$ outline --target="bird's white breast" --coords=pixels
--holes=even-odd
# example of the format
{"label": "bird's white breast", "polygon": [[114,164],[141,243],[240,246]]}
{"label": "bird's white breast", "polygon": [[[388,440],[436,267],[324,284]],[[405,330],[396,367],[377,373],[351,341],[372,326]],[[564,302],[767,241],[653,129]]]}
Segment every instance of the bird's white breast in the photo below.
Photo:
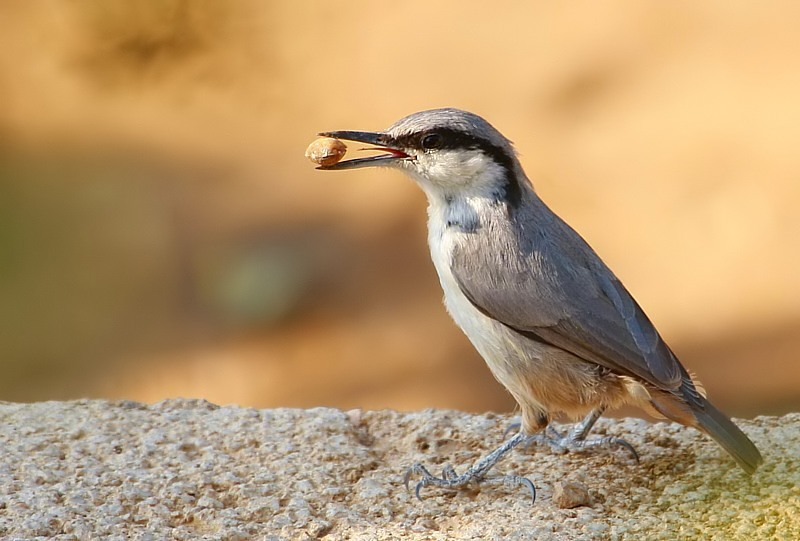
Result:
{"label": "bird's white breast", "polygon": [[481,334],[481,326],[486,324],[488,319],[475,308],[462,292],[453,274],[451,267],[451,255],[454,247],[458,241],[458,236],[464,234],[452,228],[448,228],[446,218],[442,213],[437,211],[432,205],[430,209],[428,239],[432,260],[438,274],[444,294],[444,302],[448,311],[456,322],[472,340],[473,335]]}
{"label": "bird's white breast", "polygon": [[[428,237],[432,260],[437,271],[444,294],[444,303],[450,315],[467,336],[474,346],[485,360],[496,378],[507,387],[513,387],[512,374],[521,357],[528,357],[529,352],[521,352],[516,340],[512,339],[508,330],[505,326],[480,312],[463,293],[452,271],[452,252],[457,243],[465,241],[464,235],[474,234],[461,231],[458,227],[448,227],[448,221],[459,220],[452,214],[460,211],[452,205],[438,204],[434,199],[429,206]],[[469,213],[469,209],[464,209],[465,215]]]}

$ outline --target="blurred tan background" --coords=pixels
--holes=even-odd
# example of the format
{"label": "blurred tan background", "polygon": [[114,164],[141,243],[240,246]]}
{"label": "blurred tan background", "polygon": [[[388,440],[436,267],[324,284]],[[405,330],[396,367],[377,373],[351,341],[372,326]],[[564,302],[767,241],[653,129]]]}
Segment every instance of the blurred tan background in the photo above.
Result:
{"label": "blurred tan background", "polygon": [[716,404],[735,416],[800,410],[800,216],[800,4],[793,2],[506,2],[295,2],[152,0],[148,2],[5,1],[0,11],[0,399],[21,401],[86,397],[127,398],[150,401],[181,395],[261,407],[322,406],[413,409],[431,407],[508,411],[514,405],[446,314],[425,242],[425,198],[410,181],[393,171],[318,172],[302,155],[318,130],[383,128],[407,113],[452,105],[482,114],[516,144],[525,168],[546,201],[589,240],[639,300],[686,365],[700,375]]}

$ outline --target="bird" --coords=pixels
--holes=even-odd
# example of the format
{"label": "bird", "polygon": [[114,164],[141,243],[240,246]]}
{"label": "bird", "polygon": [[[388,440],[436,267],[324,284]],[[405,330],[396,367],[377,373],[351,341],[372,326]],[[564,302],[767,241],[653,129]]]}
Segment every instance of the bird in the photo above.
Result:
{"label": "bird", "polygon": [[[410,176],[425,193],[428,204],[428,246],[443,291],[445,308],[485,361],[494,377],[506,388],[518,404],[521,416],[519,431],[460,475],[450,465],[437,477],[419,462],[406,471],[405,482],[419,475],[415,493],[428,486],[462,490],[472,484],[494,482],[529,488],[535,501],[535,487],[527,478],[513,475],[489,477],[489,471],[516,445],[545,442],[563,451],[618,445],[629,450],[638,463],[638,456],[631,445],[621,438],[588,436],[593,424],[608,409],[633,404],[656,418],[664,418],[700,430],[716,441],[750,475],[762,461],[762,456],[750,439],[706,398],[704,388],[680,362],[635,299],[586,241],[541,199],[523,169],[512,142],[479,115],[455,108],[441,108],[412,113],[380,132],[346,130],[323,132],[320,136],[372,145],[379,154],[317,167],[323,170],[348,170],[376,166],[397,169]],[[579,420],[572,429],[563,434],[548,425],[556,414]]]}

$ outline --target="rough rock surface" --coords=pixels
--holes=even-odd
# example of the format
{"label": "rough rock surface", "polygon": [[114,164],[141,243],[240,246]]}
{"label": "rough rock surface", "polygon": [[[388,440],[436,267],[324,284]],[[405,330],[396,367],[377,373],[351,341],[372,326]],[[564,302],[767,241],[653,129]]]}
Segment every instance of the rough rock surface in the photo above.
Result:
{"label": "rough rock surface", "polygon": [[[543,447],[513,452],[497,469],[529,477],[538,487],[538,499],[533,506],[526,491],[493,486],[455,494],[426,488],[421,502],[402,486],[404,468],[419,460],[438,471],[449,462],[459,471],[500,442],[508,417],[493,414],[473,415],[450,411],[394,412],[345,412],[326,408],[261,410],[216,406],[201,400],[169,400],[150,406],[137,403],[94,401],[0,404],[0,537],[4,539],[495,539],[800,539],[800,413],[739,423],[763,451],[766,463],[749,479],[715,444],[695,431],[668,424],[651,425],[637,419],[599,421],[597,432],[626,438],[642,455],[637,467],[621,451],[558,455]],[[555,482],[583,482],[589,489],[591,505],[574,509],[559,509],[551,500]]]}

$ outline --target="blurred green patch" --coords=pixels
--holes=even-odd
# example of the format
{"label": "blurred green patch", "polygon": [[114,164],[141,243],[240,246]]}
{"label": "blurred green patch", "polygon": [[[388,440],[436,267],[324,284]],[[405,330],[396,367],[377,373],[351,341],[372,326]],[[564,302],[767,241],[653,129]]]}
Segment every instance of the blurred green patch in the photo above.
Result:
{"label": "blurred green patch", "polygon": [[197,176],[142,164],[136,160],[19,155],[0,158],[0,367],[0,396],[9,400],[70,399],[88,392],[87,378],[100,378],[109,365],[170,346],[184,345],[225,333],[269,327],[292,315],[312,290],[312,269],[320,267],[315,259],[328,243],[317,228],[305,226],[302,231],[257,224],[227,232],[215,231],[212,213],[191,197],[202,183]]}
{"label": "blurred green patch", "polygon": [[[48,382],[62,379],[80,381],[84,370],[98,358],[122,347],[131,346],[168,325],[174,278],[167,267],[172,239],[169,204],[161,194],[156,180],[133,169],[106,163],[35,157],[0,158],[0,346],[0,361],[5,375],[0,380],[0,392],[7,399],[59,398],[70,392],[61,385],[51,387]],[[31,396],[20,388],[33,379],[37,391]]]}

